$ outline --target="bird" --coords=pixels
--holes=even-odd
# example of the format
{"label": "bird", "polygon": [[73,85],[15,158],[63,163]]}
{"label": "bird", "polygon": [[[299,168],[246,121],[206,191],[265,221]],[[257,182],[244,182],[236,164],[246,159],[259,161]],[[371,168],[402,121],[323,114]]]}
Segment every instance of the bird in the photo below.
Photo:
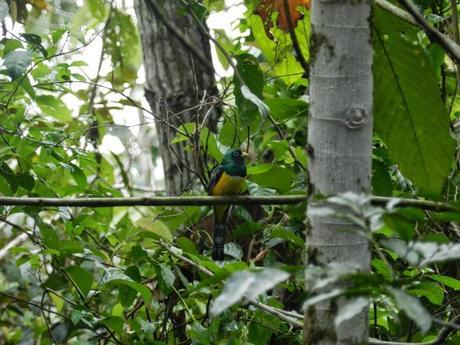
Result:
{"label": "bird", "polygon": [[[230,149],[225,154],[220,164],[211,171],[210,181],[208,185],[208,193],[212,196],[221,196],[238,195],[243,188],[247,171],[244,158],[248,156],[247,153],[243,152],[239,149]],[[213,259],[221,262],[224,258],[224,247],[226,232],[226,223],[228,206],[214,206],[214,218],[213,241]]]}

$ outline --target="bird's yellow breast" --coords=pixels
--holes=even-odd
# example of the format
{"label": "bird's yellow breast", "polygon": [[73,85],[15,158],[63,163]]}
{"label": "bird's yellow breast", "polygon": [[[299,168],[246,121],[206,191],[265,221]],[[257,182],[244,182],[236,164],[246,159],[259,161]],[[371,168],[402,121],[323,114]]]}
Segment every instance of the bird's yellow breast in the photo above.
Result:
{"label": "bird's yellow breast", "polygon": [[221,176],[212,190],[211,193],[212,196],[235,195],[239,194],[243,186],[244,182],[244,177],[227,175],[224,171]]}

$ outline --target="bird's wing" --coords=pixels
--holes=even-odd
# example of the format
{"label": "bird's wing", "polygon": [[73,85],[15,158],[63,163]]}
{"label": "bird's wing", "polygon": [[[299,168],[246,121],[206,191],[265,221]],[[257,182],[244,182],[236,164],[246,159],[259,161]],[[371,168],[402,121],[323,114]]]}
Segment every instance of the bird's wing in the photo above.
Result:
{"label": "bird's wing", "polygon": [[212,194],[212,191],[215,186],[219,180],[222,175],[224,171],[224,170],[223,166],[220,165],[216,167],[211,171],[210,179],[207,190],[208,192],[208,194]]}

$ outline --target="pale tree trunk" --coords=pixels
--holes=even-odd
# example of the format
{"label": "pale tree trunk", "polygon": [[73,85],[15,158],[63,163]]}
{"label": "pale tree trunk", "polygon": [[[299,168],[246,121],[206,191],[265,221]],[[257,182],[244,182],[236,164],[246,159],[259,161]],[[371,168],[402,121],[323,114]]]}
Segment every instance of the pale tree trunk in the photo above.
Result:
{"label": "pale tree trunk", "polygon": [[153,112],[159,115],[162,120],[156,122],[161,155],[164,168],[166,193],[172,195],[177,195],[190,186],[198,168],[197,157],[191,151],[187,151],[185,143],[170,145],[170,141],[176,136],[173,126],[179,127],[181,123],[195,122],[200,113],[195,106],[203,99],[203,95],[211,96],[217,94],[211,56],[209,40],[189,15],[179,14],[180,1],[176,0],[161,1],[155,0],[135,0],[135,9],[142,41],[145,73],[146,74],[145,95]]}
{"label": "pale tree trunk", "polygon": [[[330,195],[346,192],[366,192],[370,191],[372,135],[372,108],[373,96],[371,29],[371,1],[314,1],[311,15],[312,27],[310,87],[310,112],[308,136],[309,167],[310,179],[313,194]],[[369,271],[370,255],[367,240],[358,234],[356,226],[341,219],[313,213],[315,206],[313,202],[309,204],[307,213],[311,227],[307,234],[307,259],[309,263],[323,266],[330,263],[350,264],[362,271]],[[336,329],[334,325],[335,316],[343,309],[347,302],[343,299],[317,304],[305,311],[305,344],[325,345],[366,344],[368,337],[368,327],[367,308],[348,321],[344,322]],[[306,281],[307,289],[310,282]]]}

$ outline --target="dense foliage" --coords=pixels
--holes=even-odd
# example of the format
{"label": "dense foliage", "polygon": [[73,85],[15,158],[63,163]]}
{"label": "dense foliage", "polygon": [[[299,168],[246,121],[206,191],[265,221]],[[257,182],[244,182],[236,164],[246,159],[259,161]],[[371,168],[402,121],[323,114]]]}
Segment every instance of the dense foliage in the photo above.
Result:
{"label": "dense foliage", "polygon": [[[0,252],[0,344],[302,344],[300,313],[302,305],[342,296],[355,299],[348,312],[338,316],[337,324],[363,309],[370,299],[370,336],[385,340],[416,342],[433,340],[444,326],[459,317],[459,212],[440,212],[400,206],[396,198],[384,206],[369,206],[369,196],[346,194],[329,200],[350,210],[343,216],[357,223],[373,246],[372,273],[358,273],[340,263],[325,267],[307,266],[306,277],[311,290],[304,292],[305,205],[234,207],[224,264],[210,258],[210,207],[150,207],[82,208],[0,207],[0,246],[9,250]],[[0,43],[1,69],[0,82],[0,196],[82,197],[162,194],[161,190],[138,186],[140,154],[139,145],[132,133],[152,133],[151,124],[158,115],[143,107],[139,76],[141,49],[134,16],[121,3],[87,0],[82,4],[69,0],[11,0],[0,2],[4,36]],[[311,51],[309,11],[301,5],[295,31],[279,26],[277,10],[257,16],[260,1],[244,0],[245,14],[234,23],[238,34],[236,38],[219,29],[212,31],[221,47],[234,57],[237,73],[219,79],[220,99],[197,100],[197,114],[202,120],[211,106],[223,110],[215,132],[210,131],[204,122],[183,123],[170,145],[185,142],[203,161],[197,180],[185,194],[204,195],[208,173],[229,147],[248,147],[253,159],[248,167],[247,194],[254,195],[304,194],[308,184],[306,142],[308,103],[308,78],[298,57],[300,51],[307,62]],[[459,192],[460,178],[456,146],[460,112],[457,65],[415,26],[375,6],[373,24],[375,99],[375,128],[373,158],[373,195],[441,201],[456,204]],[[417,2],[433,26],[455,38],[456,21],[449,1],[426,0]],[[223,0],[208,0],[203,3],[188,0],[178,15],[193,15],[200,20],[227,11]],[[126,150],[114,153],[103,140],[118,135]],[[81,52],[103,46],[98,60],[84,60]],[[120,120],[120,110],[135,116],[140,110],[142,122]],[[232,71],[224,53],[217,49],[218,63]],[[347,288],[327,291],[328,284],[345,280]],[[459,344],[460,335],[451,331],[445,344]],[[158,148],[152,148],[146,157],[158,165]]]}

